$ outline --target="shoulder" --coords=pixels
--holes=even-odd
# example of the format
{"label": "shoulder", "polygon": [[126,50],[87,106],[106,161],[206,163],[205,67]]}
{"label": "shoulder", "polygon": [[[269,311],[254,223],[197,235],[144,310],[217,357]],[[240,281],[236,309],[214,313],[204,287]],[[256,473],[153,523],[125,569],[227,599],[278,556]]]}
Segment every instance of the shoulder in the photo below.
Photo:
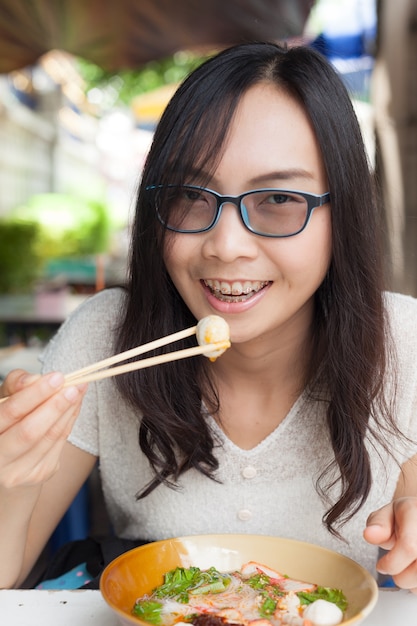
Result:
{"label": "shoulder", "polygon": [[69,324],[92,319],[96,320],[104,324],[118,316],[125,299],[125,291],[121,288],[112,288],[103,290],[92,296],[88,297],[69,317],[64,326]]}
{"label": "shoulder", "polygon": [[386,308],[388,312],[399,312],[404,311],[413,312],[417,312],[417,298],[410,295],[403,294],[386,291],[384,294],[384,300]]}
{"label": "shoulder", "polygon": [[124,301],[125,293],[122,288],[111,288],[113,289],[104,290],[86,299],[67,319],[58,332],[58,336],[70,333],[79,337],[86,336],[91,342],[96,337],[102,340],[109,337],[107,333],[112,333],[119,323],[121,311]]}
{"label": "shoulder", "polygon": [[387,392],[395,397],[397,418],[401,429],[417,442],[417,422],[415,418],[417,411],[417,374],[416,370],[417,354],[417,298],[401,294],[387,293],[385,297],[387,315],[392,346],[392,352],[395,360],[391,361],[387,373],[387,383],[393,382],[394,386],[388,383]]}
{"label": "shoulder", "polygon": [[403,338],[407,341],[410,341],[417,344],[417,299],[411,296],[397,293],[387,292],[384,295],[384,299],[388,322],[395,341]]}
{"label": "shoulder", "polygon": [[407,295],[388,292],[384,294],[385,302],[387,325],[387,335],[386,339],[388,351],[395,356],[395,361],[397,366],[403,373],[407,372],[407,376],[414,376],[417,353],[417,299]]}
{"label": "shoulder", "polygon": [[126,294],[122,288],[112,288],[98,293],[86,299],[67,319],[49,343],[41,356],[44,371],[59,369],[65,372],[70,371],[90,362],[94,362],[109,355],[113,348],[114,338],[120,323],[122,309]]}

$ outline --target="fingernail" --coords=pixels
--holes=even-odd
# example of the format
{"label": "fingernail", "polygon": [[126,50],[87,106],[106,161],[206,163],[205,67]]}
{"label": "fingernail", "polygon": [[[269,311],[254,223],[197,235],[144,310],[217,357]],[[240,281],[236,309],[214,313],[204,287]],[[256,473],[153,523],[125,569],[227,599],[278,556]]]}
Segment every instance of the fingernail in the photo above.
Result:
{"label": "fingernail", "polygon": [[48,382],[52,388],[58,388],[63,385],[64,379],[64,378],[63,374],[59,372],[55,372],[49,377]]}
{"label": "fingernail", "polygon": [[79,396],[79,392],[77,388],[73,386],[69,387],[64,390],[64,395],[67,400],[71,402],[75,401],[78,397]]}

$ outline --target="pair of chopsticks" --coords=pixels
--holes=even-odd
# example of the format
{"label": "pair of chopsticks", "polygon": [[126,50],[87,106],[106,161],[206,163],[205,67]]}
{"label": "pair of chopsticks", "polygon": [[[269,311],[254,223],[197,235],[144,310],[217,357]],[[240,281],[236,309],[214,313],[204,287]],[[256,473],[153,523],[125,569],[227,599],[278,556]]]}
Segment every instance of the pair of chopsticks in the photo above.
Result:
{"label": "pair of chopsticks", "polygon": [[[197,325],[137,347],[105,359],[75,371],[65,376],[64,387],[82,384],[100,380],[128,372],[194,356],[207,354],[215,350],[225,349],[231,345],[229,341],[214,342],[209,344],[201,345],[143,359],[114,367],[110,367],[116,364],[158,348],[196,334],[197,330]],[[1,398],[0,403],[7,399]]]}
{"label": "pair of chopsticks", "polygon": [[129,350],[73,372],[65,376],[65,381],[64,386],[75,385],[91,382],[132,371],[198,355],[203,355],[211,352],[217,349],[227,348],[231,344],[227,341],[224,341],[197,346],[132,362],[116,367],[110,367],[113,365],[142,354],[193,335],[197,330],[197,326],[195,326]]}

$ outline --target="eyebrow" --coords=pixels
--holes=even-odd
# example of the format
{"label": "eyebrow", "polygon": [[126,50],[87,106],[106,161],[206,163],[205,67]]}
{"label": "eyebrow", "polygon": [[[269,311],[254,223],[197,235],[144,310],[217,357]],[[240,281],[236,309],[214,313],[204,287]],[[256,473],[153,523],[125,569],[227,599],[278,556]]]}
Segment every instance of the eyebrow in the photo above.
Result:
{"label": "eyebrow", "polygon": [[297,179],[314,180],[314,176],[312,172],[309,171],[302,168],[289,168],[291,169],[275,171],[260,175],[253,178],[248,182],[251,184],[258,184],[276,180],[279,181]]}
{"label": "eyebrow", "polygon": [[[247,181],[250,186],[255,186],[259,184],[271,183],[271,181],[290,181],[294,179],[314,180],[315,178],[312,172],[303,168],[289,168],[289,169],[274,171],[256,176]],[[198,180],[201,179],[216,183],[216,176],[213,177],[207,172],[201,170],[199,171],[190,171],[190,175]]]}

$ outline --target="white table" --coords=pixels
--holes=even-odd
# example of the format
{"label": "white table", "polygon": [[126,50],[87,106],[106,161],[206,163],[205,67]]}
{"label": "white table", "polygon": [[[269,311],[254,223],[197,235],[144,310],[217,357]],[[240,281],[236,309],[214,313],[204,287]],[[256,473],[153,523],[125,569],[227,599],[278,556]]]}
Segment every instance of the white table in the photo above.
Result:
{"label": "white table", "polygon": [[[6,626],[119,626],[117,619],[106,604],[99,591],[88,591],[6,590],[0,590],[0,624]],[[361,626],[417,626],[417,596],[405,591],[393,590],[381,590],[377,604],[371,615],[363,622]]]}

